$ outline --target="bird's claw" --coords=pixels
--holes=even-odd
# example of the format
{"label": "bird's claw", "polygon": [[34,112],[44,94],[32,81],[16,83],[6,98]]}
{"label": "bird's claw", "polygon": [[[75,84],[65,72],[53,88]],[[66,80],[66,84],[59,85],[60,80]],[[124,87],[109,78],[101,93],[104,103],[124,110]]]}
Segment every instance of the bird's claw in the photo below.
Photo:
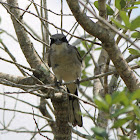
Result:
{"label": "bird's claw", "polygon": [[62,83],[62,81],[57,81],[56,79],[55,84],[55,85],[57,88],[61,88],[60,87]]}

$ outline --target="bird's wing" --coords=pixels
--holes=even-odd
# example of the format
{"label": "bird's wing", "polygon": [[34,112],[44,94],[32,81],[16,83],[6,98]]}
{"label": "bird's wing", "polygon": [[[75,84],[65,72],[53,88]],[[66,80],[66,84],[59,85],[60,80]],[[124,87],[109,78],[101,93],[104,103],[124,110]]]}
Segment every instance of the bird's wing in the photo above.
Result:
{"label": "bird's wing", "polygon": [[51,67],[50,54],[51,56],[51,48],[48,52],[48,66]]}
{"label": "bird's wing", "polygon": [[72,47],[75,51],[78,59],[82,64],[82,58],[78,50],[75,46],[69,45],[69,47]]}

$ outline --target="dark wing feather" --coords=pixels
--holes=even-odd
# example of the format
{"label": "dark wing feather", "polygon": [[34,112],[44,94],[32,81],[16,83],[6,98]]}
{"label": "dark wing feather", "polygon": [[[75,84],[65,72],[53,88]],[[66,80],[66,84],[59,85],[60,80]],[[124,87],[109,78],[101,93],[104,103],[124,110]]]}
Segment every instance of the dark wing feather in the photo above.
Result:
{"label": "dark wing feather", "polygon": [[48,52],[48,66],[51,67],[51,63],[50,59],[51,53],[51,48]]}
{"label": "dark wing feather", "polygon": [[77,57],[82,64],[82,58],[77,48],[76,47],[69,44],[69,47],[73,47],[75,49],[77,56]]}

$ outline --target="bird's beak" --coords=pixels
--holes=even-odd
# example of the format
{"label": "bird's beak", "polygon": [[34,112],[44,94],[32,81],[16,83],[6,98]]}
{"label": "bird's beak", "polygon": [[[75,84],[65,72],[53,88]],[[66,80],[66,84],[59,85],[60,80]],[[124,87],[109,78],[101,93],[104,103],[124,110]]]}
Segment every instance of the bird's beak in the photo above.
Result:
{"label": "bird's beak", "polygon": [[62,40],[61,42],[59,39],[54,43],[57,45],[58,45],[62,44]]}

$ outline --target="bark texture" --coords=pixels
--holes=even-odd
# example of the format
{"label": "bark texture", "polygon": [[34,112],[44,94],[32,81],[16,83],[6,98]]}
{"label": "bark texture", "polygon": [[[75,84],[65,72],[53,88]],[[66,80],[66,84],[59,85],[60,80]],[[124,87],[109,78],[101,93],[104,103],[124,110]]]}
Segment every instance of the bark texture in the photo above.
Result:
{"label": "bark texture", "polygon": [[[9,3],[9,8],[8,12],[10,13],[11,17],[14,27],[19,43],[23,53],[24,54],[27,61],[32,68],[36,69],[35,74],[34,72],[35,76],[45,84],[54,83],[54,78],[51,74],[47,66],[43,62],[40,58],[36,52],[30,39],[27,33],[22,20],[20,18],[20,10],[14,7],[18,7],[18,3],[17,0],[7,0],[8,5]],[[68,125],[68,108],[67,95],[64,101],[63,97],[64,98],[63,96],[59,96],[59,100],[57,94],[54,94],[53,97],[52,103],[53,103],[55,115],[55,123],[49,123],[51,128],[54,135],[54,139],[57,140],[70,140],[71,138],[71,127],[72,126]],[[44,106],[40,106],[40,110],[44,116],[48,116],[50,118],[45,106],[43,105]],[[19,84],[22,80],[22,84],[26,84],[24,82],[24,78],[19,77],[17,78],[14,78],[14,82]],[[45,91],[46,93],[50,91],[45,90],[43,90],[43,92]],[[44,102],[44,99],[41,99],[41,102]],[[28,81],[29,79],[30,78],[25,78],[26,80]],[[19,81],[17,83],[16,79]]]}
{"label": "bark texture", "polygon": [[133,72],[130,68],[128,64],[124,58],[118,47],[115,43],[114,37],[112,35],[111,31],[108,29],[104,28],[104,27],[99,25],[98,23],[94,23],[85,13],[81,12],[80,6],[79,5],[78,0],[67,0],[67,2],[72,12],[78,23],[82,26],[85,31],[94,36],[98,38],[103,43],[103,47],[107,52],[110,58],[114,64],[115,67],[117,71],[123,80],[129,90],[130,91],[134,91],[140,87],[138,79],[135,76]]}

